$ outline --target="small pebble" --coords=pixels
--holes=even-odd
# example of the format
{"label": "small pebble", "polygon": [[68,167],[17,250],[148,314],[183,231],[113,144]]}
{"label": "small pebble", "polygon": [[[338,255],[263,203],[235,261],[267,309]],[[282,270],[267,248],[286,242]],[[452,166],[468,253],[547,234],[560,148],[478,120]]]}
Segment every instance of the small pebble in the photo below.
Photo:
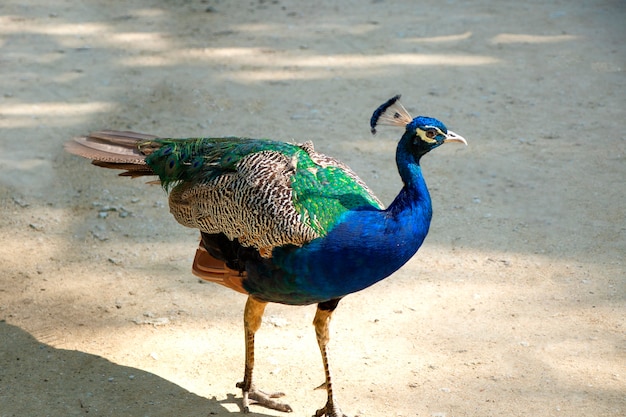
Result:
{"label": "small pebble", "polygon": [[37,231],[43,231],[43,225],[36,223],[31,223],[30,222],[29,227]]}
{"label": "small pebble", "polygon": [[100,230],[92,230],[91,233],[93,237],[101,241],[105,241],[108,240],[108,237],[104,231]]}
{"label": "small pebble", "polygon": [[25,208],[29,206],[29,203],[18,197],[14,196],[13,195],[12,199],[14,203],[23,208]]}

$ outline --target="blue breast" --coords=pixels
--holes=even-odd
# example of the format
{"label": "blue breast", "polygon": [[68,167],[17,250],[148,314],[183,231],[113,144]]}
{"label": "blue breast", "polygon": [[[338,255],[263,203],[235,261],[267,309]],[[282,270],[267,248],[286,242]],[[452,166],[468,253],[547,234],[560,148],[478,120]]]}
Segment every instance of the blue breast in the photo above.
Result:
{"label": "blue breast", "polygon": [[431,216],[430,199],[427,192],[416,196],[414,192],[404,189],[388,210],[363,209],[347,212],[331,231],[325,236],[314,240],[301,247],[275,248],[272,258],[248,267],[248,278],[244,283],[246,290],[252,295],[264,301],[301,305],[321,302],[340,297],[366,288],[390,275],[402,266],[416,253],[428,232]]}

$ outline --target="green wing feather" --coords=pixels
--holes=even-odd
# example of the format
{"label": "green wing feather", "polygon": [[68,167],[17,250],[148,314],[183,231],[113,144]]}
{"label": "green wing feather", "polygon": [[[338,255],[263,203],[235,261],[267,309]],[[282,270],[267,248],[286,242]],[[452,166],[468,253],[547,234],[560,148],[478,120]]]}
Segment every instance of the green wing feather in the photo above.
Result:
{"label": "green wing feather", "polygon": [[[231,137],[217,138],[160,139],[145,142],[139,145],[139,150],[148,154],[145,161],[160,178],[162,185],[168,190],[181,182],[199,182],[212,179],[225,172],[236,170],[236,164],[246,155],[266,149],[272,144],[279,143],[265,140]],[[154,147],[157,142],[159,146],[156,150],[146,151]]]}
{"label": "green wing feather", "polygon": [[303,221],[321,235],[325,235],[339,219],[344,212],[369,206],[382,209],[382,204],[374,197],[372,193],[352,176],[348,175],[344,169],[333,165],[324,167],[317,165],[309,158],[302,158],[311,166],[300,168],[303,164],[298,164],[298,169],[292,178],[293,198],[295,207],[302,217]]}
{"label": "green wing feather", "polygon": [[[278,153],[285,156],[284,160],[288,162],[280,166],[280,176],[288,170],[291,189],[291,203],[299,216],[299,221],[312,229],[319,236],[325,235],[346,211],[365,207],[382,208],[382,204],[350,168],[344,164],[332,158],[314,151],[311,144],[298,145],[262,139],[254,139],[229,137],[220,138],[160,139],[145,142],[139,146],[140,151],[151,150],[145,161],[160,178],[163,185],[168,190],[179,185],[193,186],[214,183],[222,176],[237,172],[239,164],[259,153],[270,155]],[[267,201],[268,206],[276,202]]]}

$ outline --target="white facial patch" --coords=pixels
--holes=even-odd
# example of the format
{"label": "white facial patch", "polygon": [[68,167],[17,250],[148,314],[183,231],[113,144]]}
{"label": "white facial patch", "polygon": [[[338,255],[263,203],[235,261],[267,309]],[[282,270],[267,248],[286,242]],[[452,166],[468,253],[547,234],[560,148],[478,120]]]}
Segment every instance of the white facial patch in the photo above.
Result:
{"label": "white facial patch", "polygon": [[416,133],[424,142],[432,144],[437,142],[436,137],[439,135],[444,135],[440,129],[436,127],[432,127],[428,126],[426,130],[419,128],[416,129]]}

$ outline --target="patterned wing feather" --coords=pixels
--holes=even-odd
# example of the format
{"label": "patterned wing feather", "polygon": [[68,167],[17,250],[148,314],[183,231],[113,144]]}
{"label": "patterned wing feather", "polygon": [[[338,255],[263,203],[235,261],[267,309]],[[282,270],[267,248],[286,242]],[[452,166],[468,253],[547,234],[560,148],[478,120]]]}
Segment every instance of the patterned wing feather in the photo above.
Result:
{"label": "patterned wing feather", "polygon": [[237,239],[243,245],[257,248],[262,256],[270,257],[273,247],[289,245],[300,246],[327,233],[345,212],[361,207],[382,208],[382,204],[352,170],[337,160],[314,151],[312,144],[296,145],[265,140],[225,138],[221,139],[203,139],[165,142],[161,150],[154,152],[145,160],[160,177],[165,186],[173,186],[170,195],[170,210],[179,223],[211,234],[223,233],[231,239]]}

